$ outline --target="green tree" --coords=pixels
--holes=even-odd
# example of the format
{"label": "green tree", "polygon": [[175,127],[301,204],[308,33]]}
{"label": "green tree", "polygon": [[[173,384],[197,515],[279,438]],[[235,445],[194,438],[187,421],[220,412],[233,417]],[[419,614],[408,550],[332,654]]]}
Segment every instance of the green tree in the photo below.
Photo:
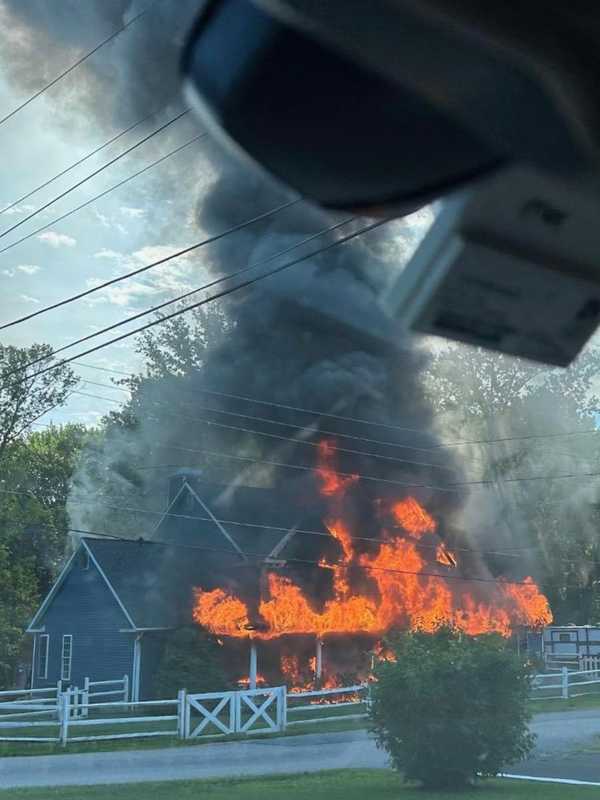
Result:
{"label": "green tree", "polygon": [[493,634],[471,637],[451,629],[443,628],[434,633],[410,632],[392,637],[389,642],[396,660],[380,662],[375,669],[375,681],[372,686],[371,723],[378,745],[388,752],[394,767],[408,780],[417,780],[432,788],[458,788],[481,776],[493,776],[507,765],[525,757],[533,746],[534,738],[528,731],[527,701],[530,689],[530,671],[506,645],[500,636]]}
{"label": "green tree", "polygon": [[513,551],[514,557],[487,559],[493,573],[510,572],[511,564],[521,560],[540,582],[550,601],[556,621],[590,623],[600,620],[600,513],[598,465],[600,461],[600,433],[596,433],[596,417],[600,404],[597,381],[600,370],[600,349],[591,347],[567,370],[548,368],[522,360],[464,346],[448,346],[436,354],[425,377],[424,388],[435,412],[438,431],[444,441],[461,443],[452,447],[462,463],[466,483],[474,483],[461,523],[468,531],[477,530],[474,547]]}
{"label": "green tree", "polygon": [[79,425],[67,425],[25,435],[11,441],[4,450],[0,483],[0,684],[7,688],[13,686],[16,666],[20,660],[27,660],[29,644],[24,631],[39,601],[48,591],[64,558],[68,545],[68,524],[66,506],[70,480],[81,449],[87,437],[86,429]]}
{"label": "green tree", "polygon": [[216,638],[197,626],[184,626],[169,634],[166,638],[161,658],[154,682],[154,694],[159,698],[175,698],[179,689],[185,688],[189,692],[197,692],[220,691],[229,688],[221,648]]}
{"label": "green tree", "polygon": [[[0,472],[2,468],[2,461],[10,443],[16,441],[30,428],[32,424],[46,413],[64,404],[78,380],[73,371],[68,366],[55,361],[51,346],[44,344],[34,344],[23,348],[0,345]],[[54,368],[43,374],[36,374],[54,364]]]}

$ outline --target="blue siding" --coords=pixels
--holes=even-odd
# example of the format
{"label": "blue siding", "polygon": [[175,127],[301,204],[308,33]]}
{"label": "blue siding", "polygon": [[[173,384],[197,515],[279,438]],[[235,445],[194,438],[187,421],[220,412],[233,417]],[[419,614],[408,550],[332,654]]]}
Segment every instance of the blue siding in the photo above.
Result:
{"label": "blue siding", "polygon": [[85,677],[95,680],[109,680],[121,678],[127,673],[132,681],[133,643],[134,633],[120,633],[119,630],[130,627],[120,607],[92,561],[87,569],[83,569],[76,557],[72,567],[44,615],[36,624],[37,629],[43,627],[49,636],[48,674],[46,680],[37,677],[39,644],[36,640],[36,662],[33,666],[34,687],[54,686],[61,677],[61,651],[63,634],[73,635],[71,684],[81,686]]}
{"label": "blue siding", "polygon": [[140,684],[140,699],[151,699],[156,696],[154,689],[154,680],[164,647],[164,634],[157,632],[145,632],[141,641],[141,661]]}

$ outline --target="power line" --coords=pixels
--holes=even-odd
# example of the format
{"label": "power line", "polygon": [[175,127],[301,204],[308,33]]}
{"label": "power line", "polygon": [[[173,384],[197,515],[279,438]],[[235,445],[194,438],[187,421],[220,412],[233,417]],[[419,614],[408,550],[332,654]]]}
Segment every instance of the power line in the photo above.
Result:
{"label": "power line", "polygon": [[[183,420],[234,431],[246,433],[252,435],[265,437],[308,447],[319,448],[319,443],[299,438],[294,438],[278,434],[249,429],[244,427],[231,425],[217,421],[171,414],[167,415]],[[336,446],[336,452],[365,457],[375,460],[382,460],[399,463],[430,468],[437,467],[448,470],[454,471],[451,467],[426,463],[368,452],[350,449]],[[73,394],[120,404],[120,400],[101,396],[79,390],[74,390]],[[201,407],[197,410],[215,413],[229,413]],[[163,406],[168,404],[157,401],[151,401],[151,405]],[[236,415],[252,419],[257,419],[246,415]],[[303,430],[299,426],[292,426]],[[321,430],[316,432],[324,434]],[[171,445],[163,445],[167,448]],[[160,420],[160,416],[155,419]],[[271,420],[261,420],[267,422]]]}
{"label": "power line", "polygon": [[[207,133],[202,133],[195,136],[144,167],[124,178],[98,194],[32,231],[26,235],[12,243],[7,249],[21,243],[26,240],[53,226],[93,203],[155,167],[186,148],[192,144],[206,137]],[[0,250],[1,254],[5,250]]]}
{"label": "power line", "polygon": [[[393,430],[419,433],[424,436],[429,435],[431,432],[389,424],[381,423],[371,420],[344,417],[339,415],[299,407],[247,396],[234,394],[198,387],[195,391],[199,393],[243,401],[312,415],[323,416],[344,421],[349,419],[353,422],[376,427],[385,427]],[[443,442],[437,445],[432,445],[426,448],[394,443],[382,443],[391,446],[427,452],[445,447],[464,444],[478,444],[485,445],[499,442],[525,439],[542,439],[546,438],[596,434],[600,433],[599,428],[585,430],[556,433],[517,435],[497,439],[454,442]],[[78,362],[78,366],[132,378],[137,377],[134,373],[82,362]],[[332,435],[346,435],[336,433]]]}
{"label": "power line", "polygon": [[[308,259],[326,252],[390,221],[387,217],[370,224],[329,244],[255,277],[223,290],[200,301],[171,313],[128,332],[86,350],[69,358],[64,359],[37,372],[25,377],[11,386],[25,383],[39,376],[113,344],[128,338],[189,311],[202,306],[259,282],[294,266]],[[169,260],[172,256],[160,261]]]}
{"label": "power line", "polygon": [[122,281],[138,275],[146,271],[161,265],[206,245],[210,244],[257,222],[266,219],[275,214],[300,202],[296,199],[282,204],[270,210],[229,228],[217,234],[202,240],[162,258],[117,277],[109,280],[31,313],[9,322],[0,325],[0,331],[24,322],[45,313],[68,304]]}
{"label": "power line", "polygon": [[[293,244],[265,258],[252,263],[232,273],[226,274],[194,289],[112,324],[71,342],[53,351],[54,356],[79,344],[83,343],[140,318],[156,312],[168,306],[172,305],[224,281],[238,276],[258,267],[266,264],[311,241],[325,234],[333,231],[353,220],[355,218],[348,218],[343,221],[332,225]],[[46,359],[41,357],[22,366],[15,372],[19,372],[44,361]]]}
{"label": "power line", "polygon": [[[503,585],[515,585],[532,586],[529,581],[510,581],[500,578],[467,577],[450,574],[429,573],[421,571],[407,570],[367,565],[359,563],[349,565],[345,562],[332,562],[325,565],[319,560],[311,559],[303,559],[295,557],[285,557],[285,562],[310,564],[320,568],[331,569],[337,566],[345,568],[360,569],[372,571],[437,578],[445,580],[450,579],[466,582],[478,582],[493,583]],[[164,545],[170,547],[222,553],[229,555],[236,555],[235,551],[225,548],[212,547],[159,540],[147,540],[142,538],[143,543]],[[141,541],[125,536],[93,531],[83,529],[67,528],[67,532],[74,532],[81,535],[100,536],[105,536],[115,540],[135,543]],[[244,550],[244,555],[262,559],[270,557],[270,552],[262,553]],[[37,499],[32,492],[20,492],[20,494],[27,494]],[[374,540],[381,544],[385,544],[385,540]],[[8,492],[0,488],[0,492]],[[207,521],[214,521],[207,517]],[[330,536],[335,541],[336,537]]]}
{"label": "power line", "polygon": [[[189,514],[177,513],[129,506],[125,506],[102,502],[95,495],[83,500],[75,500],[69,499],[69,504],[89,507],[90,501],[100,507],[128,513],[143,514],[164,518],[180,519],[198,522],[218,523],[224,526],[231,526],[259,530],[269,530],[281,533],[288,533],[294,526],[273,525]],[[523,559],[523,551],[540,550],[540,545],[499,550],[466,547],[452,544],[440,537],[440,544],[448,547],[452,553],[468,553],[476,555],[491,555],[496,557],[517,558]],[[299,528],[295,528],[295,535],[324,537],[339,542],[329,531]],[[382,545],[390,542],[383,538],[360,536],[348,534],[348,539]],[[600,561],[587,558],[570,558],[563,557],[556,559],[562,563],[585,563],[593,565],[600,565]],[[33,491],[0,489],[0,493],[17,495],[30,496],[39,501]],[[413,543],[420,549],[438,550],[439,544],[431,545],[419,541]],[[93,532],[97,535],[113,536],[113,534],[100,534]],[[167,465],[173,467],[178,465]]]}
{"label": "power line", "polygon": [[[311,430],[310,426],[302,426],[287,422],[256,416],[246,413],[220,409],[210,408],[194,405],[195,410],[246,419],[298,430],[305,433]],[[437,468],[453,472],[459,471],[455,468],[441,464],[417,461],[353,450],[336,447],[337,452],[345,452],[404,463],[422,467]],[[313,427],[312,431],[321,435],[348,439],[378,445],[393,447],[397,445],[392,443],[346,433],[326,430],[319,427]],[[83,379],[84,384],[130,393],[130,390],[114,384],[110,385]],[[160,406],[170,406],[170,404],[153,399],[150,404]],[[106,398],[90,394],[88,396],[115,402],[120,402],[112,398]],[[180,414],[166,414],[167,417],[181,418]],[[205,420],[194,418],[186,418],[198,422],[205,422]],[[301,445],[303,441],[289,438],[289,441],[298,441]],[[256,432],[259,436],[262,432]]]}
{"label": "power line", "polygon": [[41,95],[73,71],[98,51],[146,14],[154,3],[151,3],[149,6],[135,16],[81,57],[73,64],[36,92],[10,112],[0,119],[0,126],[15,115]]}
{"label": "power line", "polygon": [[4,208],[0,210],[0,214],[6,213],[30,197],[43,189],[100,152],[137,127],[141,125],[159,112],[154,111],[122,130],[71,164],[55,175],[26,193]]}
{"label": "power line", "polygon": [[[18,228],[46,209],[102,172],[163,131],[189,113],[189,108],[176,115],[146,135],[117,155],[66,189],[22,219],[0,233],[0,238],[2,238]],[[34,235],[36,231],[11,243],[0,250],[0,255],[19,244]]]}

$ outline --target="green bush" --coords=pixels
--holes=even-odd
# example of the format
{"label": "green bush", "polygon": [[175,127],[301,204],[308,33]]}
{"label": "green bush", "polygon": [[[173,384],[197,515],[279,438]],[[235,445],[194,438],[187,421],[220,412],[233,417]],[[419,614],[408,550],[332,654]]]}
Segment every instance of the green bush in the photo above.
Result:
{"label": "green bush", "polygon": [[387,643],[395,655],[396,661],[380,662],[376,667],[370,712],[372,727],[379,745],[389,753],[393,765],[407,780],[416,779],[429,788],[456,788],[466,784],[478,776],[491,776],[501,771],[505,766],[526,756],[534,745],[534,737],[528,731],[529,713],[527,707],[531,679],[530,668],[508,649],[504,640],[495,633],[472,637],[444,627],[433,634],[414,632],[392,636]]}
{"label": "green bush", "polygon": [[157,671],[154,680],[153,697],[162,698],[172,698],[177,696],[178,690],[184,688],[189,692],[197,693],[224,690],[228,688],[221,647],[214,636],[197,626],[186,626],[173,631],[166,639]]}

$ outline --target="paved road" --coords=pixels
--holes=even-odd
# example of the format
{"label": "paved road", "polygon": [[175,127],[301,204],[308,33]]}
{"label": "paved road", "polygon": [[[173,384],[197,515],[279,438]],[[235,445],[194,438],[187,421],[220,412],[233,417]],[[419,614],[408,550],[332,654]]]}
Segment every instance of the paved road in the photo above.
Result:
{"label": "paved road", "polygon": [[[385,757],[365,731],[351,731],[341,733],[315,734],[267,740],[254,740],[165,749],[48,756],[0,758],[0,787],[78,785],[192,778],[231,777],[272,773],[305,772],[331,768],[384,768],[387,764]],[[600,754],[581,752],[600,730],[600,709],[537,715],[531,727],[538,735],[538,744],[533,758],[509,770],[514,774],[558,777],[600,781]]]}

